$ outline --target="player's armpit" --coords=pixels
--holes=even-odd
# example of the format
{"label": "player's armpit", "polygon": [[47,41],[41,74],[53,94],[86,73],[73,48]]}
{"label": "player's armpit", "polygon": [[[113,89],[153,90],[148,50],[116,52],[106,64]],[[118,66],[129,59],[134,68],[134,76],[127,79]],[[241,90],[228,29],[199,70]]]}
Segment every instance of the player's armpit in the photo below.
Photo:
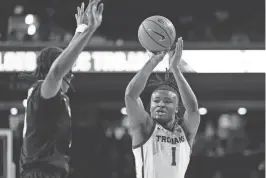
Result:
{"label": "player's armpit", "polygon": [[[53,97],[49,98],[44,98],[42,95],[42,90],[44,82],[45,81],[38,83],[34,90],[33,91],[31,95],[31,101],[33,101],[35,105],[35,108],[42,108],[46,109],[50,108],[49,106],[53,107],[54,105],[58,105],[61,99],[59,90]],[[37,105],[39,106],[36,106]]]}
{"label": "player's armpit", "polygon": [[62,83],[62,79],[58,80],[56,80],[53,76],[48,74],[41,86],[41,97],[45,98],[43,99],[48,99],[54,97],[59,91]]}
{"label": "player's armpit", "polygon": [[47,75],[47,76],[43,82],[41,86],[41,94],[40,92],[41,96],[45,99],[48,99],[53,97],[57,94],[60,89],[62,82],[63,79],[57,80],[51,75]]}
{"label": "player's armpit", "polygon": [[144,123],[146,123],[148,118],[150,118],[148,113],[145,110],[142,102],[140,98],[135,99],[128,96],[125,96],[125,100],[126,108],[129,119],[130,124],[130,128],[133,129],[137,127],[138,127]]}
{"label": "player's armpit", "polygon": [[135,149],[143,145],[149,140],[153,133],[156,125],[155,121],[151,119],[150,116],[148,116],[149,118],[147,118],[145,123],[142,123],[136,127],[131,129],[130,130],[132,138],[132,148]]}

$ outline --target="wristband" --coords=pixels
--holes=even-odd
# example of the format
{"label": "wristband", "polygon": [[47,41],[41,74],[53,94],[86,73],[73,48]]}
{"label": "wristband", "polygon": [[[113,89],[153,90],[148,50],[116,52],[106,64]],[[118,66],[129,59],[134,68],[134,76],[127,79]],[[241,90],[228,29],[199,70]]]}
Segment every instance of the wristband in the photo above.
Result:
{"label": "wristband", "polygon": [[79,33],[77,32],[81,33],[85,31],[88,27],[89,26],[85,24],[81,24],[77,26],[79,27],[76,28],[76,32],[74,33]]}

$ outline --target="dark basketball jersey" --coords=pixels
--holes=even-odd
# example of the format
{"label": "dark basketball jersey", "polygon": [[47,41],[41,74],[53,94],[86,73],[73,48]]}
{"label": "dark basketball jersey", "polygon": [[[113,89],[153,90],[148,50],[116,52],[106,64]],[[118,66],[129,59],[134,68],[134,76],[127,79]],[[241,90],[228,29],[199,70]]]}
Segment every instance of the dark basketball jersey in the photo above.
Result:
{"label": "dark basketball jersey", "polygon": [[28,98],[24,124],[23,135],[23,143],[21,151],[21,157],[20,161],[22,170],[28,170],[34,168],[39,168],[48,167],[51,165],[54,167],[68,171],[68,166],[69,158],[68,154],[71,143],[71,114],[70,110],[68,97],[60,91],[53,98],[47,99],[42,98],[41,93],[41,87],[42,81],[38,81],[28,90]]}

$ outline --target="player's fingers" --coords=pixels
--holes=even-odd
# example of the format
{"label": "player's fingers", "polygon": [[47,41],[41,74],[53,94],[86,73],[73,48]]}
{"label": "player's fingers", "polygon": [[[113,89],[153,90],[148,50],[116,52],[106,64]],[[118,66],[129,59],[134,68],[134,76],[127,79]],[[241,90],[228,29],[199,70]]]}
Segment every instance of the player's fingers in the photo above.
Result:
{"label": "player's fingers", "polygon": [[96,5],[93,5],[92,8],[92,14],[95,21],[97,18],[97,9]]}
{"label": "player's fingers", "polygon": [[86,10],[90,13],[91,11],[93,14],[92,9],[93,11],[93,6],[97,5],[96,6],[96,10],[97,8],[97,6],[100,1],[101,0],[90,0],[89,4]]}
{"label": "player's fingers", "polygon": [[87,7],[90,5],[93,0],[89,0],[88,6]]}
{"label": "player's fingers", "polygon": [[[89,12],[92,12],[93,9],[93,6],[95,6],[96,3],[96,7],[97,7],[97,2],[99,2],[100,0],[98,0],[96,1],[96,0],[90,0],[89,4],[88,4],[88,8],[87,9]],[[97,8],[96,9],[97,9]]]}
{"label": "player's fingers", "polygon": [[169,53],[169,57],[173,58],[172,57],[174,56],[175,52],[175,50],[170,50]]}
{"label": "player's fingers", "polygon": [[81,7],[81,13],[84,13],[84,5],[85,7],[84,2],[82,2]]}
{"label": "player's fingers", "polygon": [[180,37],[178,41],[179,41],[179,52],[181,52],[182,44],[182,37]]}
{"label": "player's fingers", "polygon": [[91,4],[88,4],[85,10],[85,14],[86,13],[89,11],[90,5]]}
{"label": "player's fingers", "polygon": [[92,3],[90,2],[93,0],[90,0],[89,4],[88,4],[86,9],[85,12],[86,13],[92,12],[91,11],[92,7]]}
{"label": "player's fingers", "polygon": [[161,52],[156,55],[158,58],[162,58],[162,57],[164,54],[164,52]]}
{"label": "player's fingers", "polygon": [[171,47],[168,48],[163,51],[165,54],[166,54],[170,52],[171,51]]}
{"label": "player's fingers", "polygon": [[103,3],[101,3],[98,8],[98,14],[101,15],[102,15],[104,7]]}
{"label": "player's fingers", "polygon": [[169,49],[168,49],[162,52],[164,53],[161,54],[166,55],[169,51]]}
{"label": "player's fingers", "polygon": [[78,15],[76,13],[75,15],[76,21],[78,19]]}
{"label": "player's fingers", "polygon": [[90,0],[89,4],[88,5],[89,9],[87,10],[92,10],[93,5],[94,7],[95,1],[96,0]]}
{"label": "player's fingers", "polygon": [[183,40],[181,40],[181,55],[183,51]]}
{"label": "player's fingers", "polygon": [[179,49],[179,39],[176,44],[175,53],[178,53]]}
{"label": "player's fingers", "polygon": [[182,37],[180,37],[179,40],[179,54],[181,54],[182,41]]}
{"label": "player's fingers", "polygon": [[79,17],[80,15],[80,7],[77,7],[77,13]]}
{"label": "player's fingers", "polygon": [[171,47],[171,50],[175,50],[176,48],[176,43],[177,45],[178,38],[175,38],[175,39]]}
{"label": "player's fingers", "polygon": [[158,57],[161,59],[163,59],[166,53],[166,51],[162,51],[164,52],[159,53]]}
{"label": "player's fingers", "polygon": [[92,3],[94,5],[96,5],[96,8],[101,0],[93,0]]}

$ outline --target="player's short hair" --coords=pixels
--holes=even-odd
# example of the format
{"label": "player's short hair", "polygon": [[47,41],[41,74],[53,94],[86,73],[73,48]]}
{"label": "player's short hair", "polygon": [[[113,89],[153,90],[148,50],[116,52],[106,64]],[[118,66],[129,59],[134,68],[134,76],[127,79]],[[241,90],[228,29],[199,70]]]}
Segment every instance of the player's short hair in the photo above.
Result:
{"label": "player's short hair", "polygon": [[185,110],[181,97],[178,87],[174,78],[171,74],[170,76],[170,70],[166,69],[166,74],[165,72],[164,78],[162,78],[158,75],[156,73],[156,79],[150,79],[148,84],[147,86],[151,88],[152,88],[152,93],[153,93],[159,90],[163,90],[170,91],[174,92],[177,96],[179,100],[178,105],[178,113],[175,115],[180,119],[182,119],[184,115]]}
{"label": "player's short hair", "polygon": [[63,49],[56,47],[47,47],[40,51],[40,53],[37,58],[37,66],[34,72],[30,73],[22,73],[18,76],[21,78],[31,80],[44,80],[50,69],[53,63],[56,59],[63,51]]}

